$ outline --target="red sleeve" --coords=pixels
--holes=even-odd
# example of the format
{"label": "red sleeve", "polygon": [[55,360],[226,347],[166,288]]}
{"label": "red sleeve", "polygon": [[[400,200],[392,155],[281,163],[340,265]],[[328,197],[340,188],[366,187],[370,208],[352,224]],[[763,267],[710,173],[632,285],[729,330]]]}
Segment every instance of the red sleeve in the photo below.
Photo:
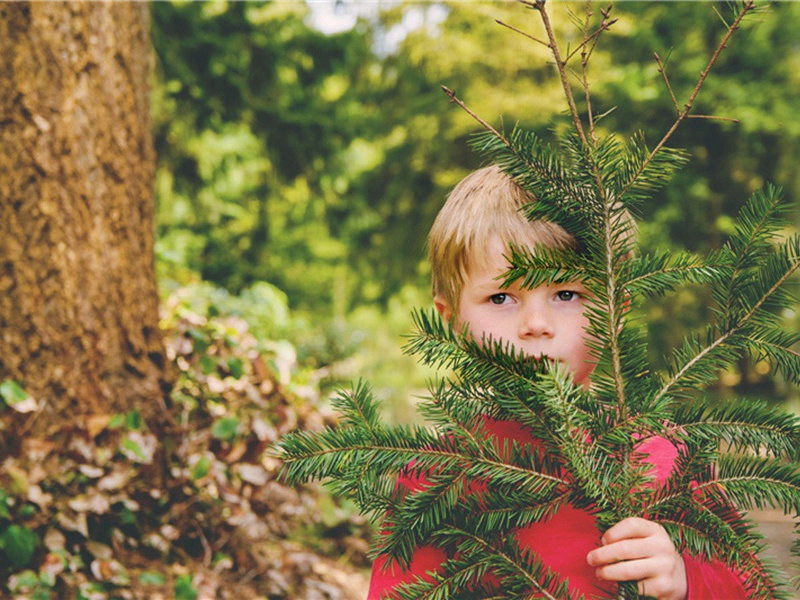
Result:
{"label": "red sleeve", "polygon": [[408,569],[404,570],[396,563],[390,567],[386,567],[386,558],[380,557],[373,563],[369,592],[366,600],[378,600],[382,598],[392,598],[391,592],[399,585],[413,582],[415,578],[439,569],[446,559],[446,555],[443,550],[430,546],[422,546],[413,553],[411,562]]}
{"label": "red sleeve", "polygon": [[687,579],[687,600],[713,600],[717,599],[734,600],[747,600],[741,577],[721,562],[709,562],[690,556],[683,556]]}

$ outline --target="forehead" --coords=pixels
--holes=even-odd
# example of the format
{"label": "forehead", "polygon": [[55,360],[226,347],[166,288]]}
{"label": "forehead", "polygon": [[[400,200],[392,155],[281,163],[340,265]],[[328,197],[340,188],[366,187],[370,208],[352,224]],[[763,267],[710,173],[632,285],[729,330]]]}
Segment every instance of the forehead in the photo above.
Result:
{"label": "forehead", "polygon": [[482,244],[476,244],[469,253],[466,265],[465,282],[480,280],[489,280],[502,279],[503,274],[512,266],[508,258],[511,253],[509,245],[502,242],[498,236],[492,235]]}

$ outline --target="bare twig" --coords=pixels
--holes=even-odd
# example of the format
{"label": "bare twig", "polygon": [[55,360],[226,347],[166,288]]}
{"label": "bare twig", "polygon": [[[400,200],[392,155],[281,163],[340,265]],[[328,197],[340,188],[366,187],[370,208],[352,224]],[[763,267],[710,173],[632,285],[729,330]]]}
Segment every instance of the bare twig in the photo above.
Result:
{"label": "bare twig", "polygon": [[465,103],[458,98],[455,93],[447,87],[443,85],[441,87],[445,94],[450,98],[452,102],[458,105],[468,114],[474,119],[483,127],[494,135],[505,144],[508,148],[513,149],[513,148],[509,140],[492,126],[467,107]]}
{"label": "bare twig", "polygon": [[[588,40],[590,39],[589,32],[589,26],[592,13],[591,4],[591,0],[587,0],[586,5],[586,14],[584,22],[583,40],[579,47],[581,51],[582,77],[586,106],[587,118],[590,136],[593,145],[596,145],[596,140],[592,107],[588,78],[588,62],[590,54],[586,51]],[[569,61],[571,57],[577,49],[567,56],[566,60]],[[595,32],[595,39],[599,31]]]}
{"label": "bare twig", "polygon": [[598,41],[600,34],[605,31],[616,22],[616,19],[610,20],[609,18],[611,9],[610,5],[607,9],[600,9],[603,19],[597,30],[589,35],[589,26],[591,18],[593,14],[591,6],[592,0],[587,0],[586,5],[586,15],[584,21],[583,39],[577,48],[568,54],[565,63],[567,63],[576,52],[581,51],[582,80],[586,105],[586,109],[589,132],[590,137],[593,145],[596,145],[595,126],[596,120],[593,113],[588,76],[588,65]]}
{"label": "bare twig", "polygon": [[658,70],[662,77],[665,83],[670,96],[673,102],[677,114],[680,114],[680,107],[677,99],[674,93],[665,70],[663,63],[658,53],[653,53],[658,66]]}
{"label": "bare twig", "polygon": [[496,19],[496,23],[513,31],[527,38],[548,48],[551,46],[548,43],[525,32],[498,19]]}
{"label": "bare twig", "polygon": [[545,7],[545,0],[521,0],[522,4],[538,10],[543,24],[545,28],[549,42],[549,46],[553,55],[569,107],[571,116],[577,132],[584,146],[588,148],[589,144],[577,109],[565,66],[565,63],[561,56],[555,36],[554,31]]}
{"label": "bare twig", "polygon": [[699,119],[718,120],[730,122],[739,124],[741,121],[735,118],[719,116],[711,115],[687,115],[686,119]]}

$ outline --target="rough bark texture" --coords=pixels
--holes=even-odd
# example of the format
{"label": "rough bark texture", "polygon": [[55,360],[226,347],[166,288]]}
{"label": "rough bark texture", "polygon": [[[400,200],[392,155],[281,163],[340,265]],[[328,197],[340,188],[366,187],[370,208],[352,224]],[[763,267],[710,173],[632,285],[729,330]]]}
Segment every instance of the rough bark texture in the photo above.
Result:
{"label": "rough bark texture", "polygon": [[165,385],[163,345],[158,327],[158,302],[153,257],[154,159],[149,113],[149,86],[152,51],[149,36],[149,5],[141,2],[0,3],[0,269],[0,380],[15,378],[45,407],[37,416],[27,415],[38,431],[54,420],[79,419],[81,415],[123,412],[136,407],[148,418],[161,414]]}

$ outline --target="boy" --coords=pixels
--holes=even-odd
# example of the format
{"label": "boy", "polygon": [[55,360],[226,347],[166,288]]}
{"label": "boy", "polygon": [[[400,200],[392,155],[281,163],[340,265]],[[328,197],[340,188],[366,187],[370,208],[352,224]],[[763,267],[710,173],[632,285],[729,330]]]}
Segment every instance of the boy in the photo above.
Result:
{"label": "boy", "polygon": [[[576,247],[575,239],[558,225],[542,221],[528,221],[519,209],[534,200],[495,165],[475,171],[456,186],[438,215],[429,235],[429,258],[432,266],[434,303],[441,315],[458,329],[466,328],[477,342],[488,336],[508,342],[532,357],[545,355],[569,366],[576,383],[589,387],[593,367],[586,341],[586,289],[579,283],[557,283],[524,290],[517,283],[502,288],[510,242],[520,246],[564,249]],[[708,563],[678,553],[664,529],[658,523],[639,518],[624,519],[600,536],[591,513],[566,505],[551,518],[519,529],[516,535],[522,546],[533,550],[550,569],[569,580],[570,592],[597,598],[614,597],[614,582],[636,580],[640,593],[666,600],[734,599],[746,597],[740,578],[721,563]],[[391,597],[393,588],[437,570],[447,557],[440,548],[427,546],[416,549],[408,570],[387,566],[381,558],[374,563],[368,600]],[[638,450],[649,457],[657,485],[669,477],[678,450],[666,439],[652,438],[639,443]],[[489,421],[487,428],[500,442],[513,439],[534,449],[537,443],[523,426],[514,422]],[[402,477],[398,485],[406,486],[412,492],[424,486],[424,482]]]}

